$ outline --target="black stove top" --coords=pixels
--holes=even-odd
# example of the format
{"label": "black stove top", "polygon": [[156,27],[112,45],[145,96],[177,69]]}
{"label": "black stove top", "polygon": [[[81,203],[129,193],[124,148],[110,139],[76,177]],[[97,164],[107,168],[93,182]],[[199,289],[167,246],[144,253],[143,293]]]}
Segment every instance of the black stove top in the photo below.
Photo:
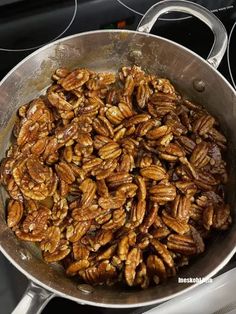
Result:
{"label": "black stove top", "polygon": [[[58,38],[80,32],[100,29],[123,28],[135,30],[142,15],[149,7],[159,1],[155,0],[36,0],[0,0],[0,79],[15,65],[38,47]],[[192,17],[177,13],[171,13],[161,18],[152,29],[152,33],[175,41],[187,47],[206,59],[213,42],[213,36],[210,30],[201,22]],[[5,311],[0,310],[2,314],[9,314],[17,303],[27,284],[25,277],[15,270],[1,254],[0,256],[0,301],[1,307]],[[236,52],[236,30],[231,32],[236,20],[236,0],[199,0],[194,2],[198,3],[213,11],[226,27],[228,34],[232,34],[228,54],[232,76],[236,78],[236,61],[233,57]],[[51,300],[42,313],[46,314],[53,313],[59,308],[61,312],[66,309],[70,314],[79,313],[113,313],[142,313],[148,308],[134,309],[106,309],[79,305],[74,302],[60,298],[56,298]],[[226,55],[220,64],[219,71],[232,83]],[[236,262],[232,261],[224,270],[234,267]]]}

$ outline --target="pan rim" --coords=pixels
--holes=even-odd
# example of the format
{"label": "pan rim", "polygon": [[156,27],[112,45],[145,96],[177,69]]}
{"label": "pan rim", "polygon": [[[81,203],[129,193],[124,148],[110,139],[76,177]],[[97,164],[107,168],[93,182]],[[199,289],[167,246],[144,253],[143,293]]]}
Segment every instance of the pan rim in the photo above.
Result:
{"label": "pan rim", "polygon": [[[156,306],[161,303],[165,302],[174,298],[180,296],[185,293],[190,291],[202,283],[198,282],[191,284],[187,287],[176,293],[175,293],[168,297],[165,297],[149,301],[137,303],[128,304],[120,303],[106,303],[84,300],[86,299],[81,299],[59,291],[47,285],[39,280],[29,273],[22,267],[16,262],[14,260],[6,251],[1,245],[0,249],[3,254],[11,263],[15,267],[27,278],[34,283],[43,288],[51,292],[54,297],[62,297],[73,301],[82,305],[87,305],[99,307],[110,308],[129,308],[142,307],[156,304]],[[220,271],[230,260],[236,252],[236,245],[234,248],[218,266],[214,270],[204,277],[205,281],[207,281]]]}
{"label": "pan rim", "polygon": [[236,97],[236,92],[232,85],[226,79],[222,74],[202,57],[190,49],[180,44],[166,38],[148,33],[137,31],[116,29],[118,30],[97,30],[85,32],[77,33],[72,35],[66,36],[55,41],[51,42],[36,50],[27,56],[14,66],[3,78],[0,82],[0,88],[5,81],[17,68],[23,64],[29,59],[35,55],[36,55],[42,51],[54,45],[60,44],[61,43],[67,40],[82,36],[103,33],[131,33],[160,39],[178,47],[186,51],[202,61],[203,62],[209,67],[217,73],[220,77],[224,81],[234,94]]}

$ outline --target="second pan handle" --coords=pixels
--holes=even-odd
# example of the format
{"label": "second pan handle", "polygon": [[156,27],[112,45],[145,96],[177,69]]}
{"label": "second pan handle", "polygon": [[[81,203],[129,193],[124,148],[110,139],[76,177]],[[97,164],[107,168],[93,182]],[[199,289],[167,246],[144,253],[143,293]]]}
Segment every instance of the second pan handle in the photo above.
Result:
{"label": "second pan handle", "polygon": [[196,17],[206,24],[212,31],[214,35],[214,42],[211,50],[207,59],[207,60],[213,67],[217,68],[219,65],[223,57],[227,47],[227,41],[228,39],[226,30],[224,26],[220,20],[212,13],[207,9],[195,3],[189,1],[179,0],[165,0],[153,5],[145,14],[141,20],[137,28],[137,31],[149,33],[157,20],[161,15],[171,12],[179,12],[186,13],[192,15]]}
{"label": "second pan handle", "polygon": [[46,305],[55,295],[55,294],[39,286],[32,282],[29,282],[29,284],[22,298],[16,307],[11,314],[40,314],[43,309]]}

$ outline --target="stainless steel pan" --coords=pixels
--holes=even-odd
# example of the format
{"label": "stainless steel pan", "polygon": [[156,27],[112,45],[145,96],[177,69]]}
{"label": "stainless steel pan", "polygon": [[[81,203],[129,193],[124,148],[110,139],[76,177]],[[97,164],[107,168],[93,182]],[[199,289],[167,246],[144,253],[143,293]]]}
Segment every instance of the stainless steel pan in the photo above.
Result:
{"label": "stainless steel pan", "polygon": [[[229,84],[216,69],[224,54],[227,42],[227,36],[224,26],[214,15],[199,5],[187,1],[162,1],[150,8],[141,21],[136,31],[119,30],[97,31],[78,34],[56,41],[38,50],[26,58],[7,74],[0,84],[0,100],[1,158],[8,144],[13,123],[13,117],[19,106],[35,97],[50,84],[50,76],[57,67],[63,66],[71,68],[78,66],[86,67],[96,70],[115,71],[123,65],[136,63],[152,73],[158,73],[162,76],[170,78],[181,92],[186,94],[196,101],[205,105],[210,112],[219,119],[229,140],[229,163],[230,179],[228,200],[235,212],[235,193],[236,187],[235,176],[236,156],[235,152],[236,144],[236,93]],[[2,192],[0,202],[0,244],[2,252],[14,266],[18,268],[31,282],[22,300],[13,313],[18,314],[27,313],[33,314],[38,313],[52,297],[56,295],[70,299],[82,304],[119,308],[143,306],[165,301],[193,288],[199,283],[179,284],[177,278],[172,278],[161,286],[151,287],[146,290],[131,291],[113,287],[98,287],[94,288],[78,284],[65,276],[62,269],[58,266],[48,265],[43,262],[34,246],[19,241],[5,224],[4,203],[7,196]],[[214,43],[207,62],[191,51],[173,42],[160,37],[148,34],[154,23],[160,15],[170,11],[178,11],[192,14],[208,25],[214,33]],[[230,259],[236,251],[236,222],[228,232],[218,236],[209,248],[206,253],[178,275],[181,277],[210,277],[217,273]]]}

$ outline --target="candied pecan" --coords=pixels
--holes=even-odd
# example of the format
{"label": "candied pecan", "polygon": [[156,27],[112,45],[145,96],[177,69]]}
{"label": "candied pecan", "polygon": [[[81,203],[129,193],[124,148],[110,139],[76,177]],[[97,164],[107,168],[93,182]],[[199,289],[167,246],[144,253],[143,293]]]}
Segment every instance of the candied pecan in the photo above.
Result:
{"label": "candied pecan", "polygon": [[114,142],[109,142],[99,149],[98,153],[101,158],[104,159],[110,159],[110,158],[114,159],[118,157],[122,152],[122,150],[120,149],[118,144]]}
{"label": "candied pecan", "polygon": [[169,127],[165,125],[161,126],[159,126],[150,130],[146,133],[146,136],[148,139],[155,140],[162,138],[166,135],[170,133],[171,131]]}
{"label": "candied pecan", "polygon": [[155,108],[157,116],[160,117],[162,117],[168,113],[175,110],[176,106],[175,102],[176,100],[176,96],[174,95],[163,93],[157,92],[152,95],[150,99],[150,103],[154,105],[153,107]]}
{"label": "candied pecan", "polygon": [[77,241],[78,242],[73,242],[72,248],[73,252],[73,256],[75,260],[81,260],[88,259],[88,258],[90,254],[90,252],[81,242]]}
{"label": "candied pecan", "polygon": [[118,107],[114,106],[110,107],[106,112],[106,116],[107,118],[112,124],[117,125],[121,123],[124,118],[125,118],[123,114]]}
{"label": "candied pecan", "polygon": [[153,231],[152,231],[151,235],[152,233],[153,238],[160,239],[167,237],[170,233],[170,230],[168,228],[164,227],[159,227],[157,228]]}
{"label": "candied pecan", "polygon": [[184,255],[193,255],[197,254],[197,248],[195,243],[191,236],[187,235],[182,235],[172,234],[168,236],[167,243],[167,247],[172,251],[180,253]]}
{"label": "candied pecan", "polygon": [[152,186],[149,190],[150,195],[151,193],[150,199],[160,204],[164,204],[167,202],[174,200],[176,196],[176,190],[175,186],[169,183],[163,182],[162,184],[162,182],[154,186]]}
{"label": "candied pecan", "polygon": [[215,122],[215,120],[212,116],[208,115],[202,115],[199,119],[194,122],[193,127],[193,132],[197,133],[204,136],[205,135],[210,131],[213,126]]}
{"label": "candied pecan", "polygon": [[203,210],[202,221],[203,219],[203,225],[205,229],[210,230],[211,225],[212,227],[213,221],[214,209],[212,205],[209,206]]}
{"label": "candied pecan", "polygon": [[28,214],[22,224],[23,230],[26,233],[31,233],[34,235],[40,234],[40,233],[44,232],[47,228],[47,224],[49,217],[50,212],[47,208],[43,207],[41,207],[36,211],[34,211]]}
{"label": "candied pecan", "polygon": [[56,80],[56,81],[60,79],[60,78],[64,78],[65,77],[69,74],[69,70],[65,68],[57,68],[52,77],[52,79]]}
{"label": "candied pecan", "polygon": [[118,129],[115,133],[113,139],[116,143],[117,142],[120,141],[123,137],[124,139],[125,134],[127,133],[127,129],[123,127],[123,128]]}
{"label": "candied pecan", "polygon": [[142,233],[147,233],[149,228],[151,227],[154,222],[157,215],[158,209],[159,207],[157,203],[152,203],[149,210],[147,210],[147,214],[139,228]]}
{"label": "candied pecan", "polygon": [[98,166],[102,163],[102,159],[94,157],[95,158],[90,159],[87,161],[83,163],[82,168],[85,172],[89,172]]}
{"label": "candied pecan", "polygon": [[214,192],[215,191],[208,191],[200,194],[198,198],[196,198],[196,202],[199,206],[204,207],[206,207],[211,204],[223,204],[224,202],[222,197]]}
{"label": "candied pecan", "polygon": [[61,93],[58,93],[54,91],[51,89],[50,88],[47,95],[48,99],[48,100],[51,104],[51,105],[55,107],[60,111],[69,111],[73,110],[73,105],[67,101],[66,100],[64,95],[61,95]]}
{"label": "candied pecan", "polygon": [[128,127],[139,124],[140,123],[145,122],[150,119],[150,116],[147,114],[136,114],[136,115],[132,117],[126,121],[125,126]]}
{"label": "candied pecan", "polygon": [[115,196],[113,196],[109,195],[104,197],[100,197],[98,200],[98,204],[104,209],[108,210],[111,209],[115,209],[119,208],[124,205],[124,204],[126,200],[124,194],[123,194],[120,193]]}
{"label": "candied pecan", "polygon": [[[165,94],[167,94],[168,98],[172,99],[176,99],[175,90],[174,86],[171,83],[168,79],[160,78],[152,80],[152,85],[153,83],[154,88],[161,92]],[[158,92],[157,95],[159,94]],[[164,94],[163,96],[165,96]]]}
{"label": "candied pecan", "polygon": [[17,225],[20,221],[23,215],[23,212],[24,208],[22,202],[15,200],[13,200],[11,199],[8,204],[7,215],[7,225],[11,228]]}
{"label": "candied pecan", "polygon": [[69,254],[71,250],[69,246],[68,246],[69,244],[67,240],[60,240],[59,244],[54,252],[50,253],[51,252],[44,252],[43,255],[44,260],[48,263],[57,262],[62,260]]}
{"label": "candied pecan", "polygon": [[183,168],[186,172],[188,176],[188,177],[196,179],[200,178],[199,177],[199,175],[194,166],[190,163],[186,157],[180,157],[179,159],[183,166]]}
{"label": "candied pecan", "polygon": [[120,228],[125,224],[126,220],[126,214],[124,210],[125,209],[116,209],[112,214],[112,215],[111,219],[102,225],[102,229],[109,230],[115,230]]}
{"label": "candied pecan", "polygon": [[172,217],[165,211],[162,211],[162,218],[164,222],[169,228],[173,229],[176,233],[181,234],[183,234],[189,231],[189,225],[185,222]]}
{"label": "candied pecan", "polygon": [[64,181],[62,179],[60,182],[60,193],[61,197],[66,197],[70,191],[71,189],[70,190],[70,185]]}
{"label": "candied pecan", "polygon": [[139,235],[138,239],[137,243],[138,242],[137,246],[142,250],[145,250],[149,245],[150,244],[150,240],[151,236],[150,235],[146,235],[143,234]]}
{"label": "candied pecan", "polygon": [[59,81],[63,88],[68,91],[75,89],[81,86],[86,83],[89,79],[90,75],[89,71],[85,69],[78,69],[73,71],[64,77],[59,80],[61,81]]}
{"label": "candied pecan", "polygon": [[79,273],[80,277],[86,282],[93,285],[104,284],[110,285],[111,284],[115,281],[117,276],[116,269],[108,260],[107,260],[101,262],[98,266],[93,266],[88,268],[84,270],[80,270]]}
{"label": "candied pecan", "polygon": [[9,158],[5,158],[1,161],[0,168],[0,183],[6,185],[7,185],[10,179],[11,179],[11,175],[13,164],[14,166],[15,160],[13,158],[7,157]]}
{"label": "candied pecan", "polygon": [[132,76],[133,75],[128,75],[125,80],[124,93],[125,96],[132,95],[134,88],[135,85],[134,80]]}
{"label": "candied pecan", "polygon": [[99,214],[95,219],[96,222],[101,225],[106,223],[107,222],[112,218],[112,214],[109,212],[107,213]]}
{"label": "candied pecan", "polygon": [[97,134],[98,134],[109,137],[109,136],[112,137],[114,136],[114,132],[111,123],[110,124],[109,120],[102,116],[98,116],[98,118],[93,119],[93,124],[92,122],[93,127]]}
{"label": "candied pecan", "polygon": [[81,200],[80,205],[82,209],[90,206],[92,203],[95,196],[96,191],[97,187],[95,182],[92,180],[88,178],[89,179],[85,179],[80,185],[79,188],[83,193]]}
{"label": "candied pecan", "polygon": [[[65,145],[68,141],[72,139],[77,137],[78,128],[78,124],[74,122],[71,123],[61,128],[56,129],[55,133],[56,139],[56,145],[57,143],[61,146]],[[45,153],[46,155],[46,150]],[[50,154],[49,152],[48,154]]]}
{"label": "candied pecan", "polygon": [[123,236],[120,240],[118,244],[118,247],[117,252],[118,256],[122,262],[123,261],[126,260],[128,255],[129,249],[129,239],[128,235],[124,235],[126,236]]}
{"label": "candied pecan", "polygon": [[66,162],[60,162],[55,168],[60,179],[64,181],[69,184],[73,183],[75,181],[75,177],[73,171],[70,167]]}
{"label": "candied pecan", "polygon": [[196,145],[196,143],[190,138],[186,136],[179,136],[177,139],[178,144],[185,150],[186,154],[191,154],[193,151]]}
{"label": "candied pecan", "polygon": [[126,198],[133,198],[136,194],[136,190],[138,189],[137,185],[136,185],[132,183],[125,183],[121,185],[117,188],[117,193],[119,193],[124,194]]}
{"label": "candied pecan", "polygon": [[133,105],[129,104],[128,100],[127,102],[124,100],[122,101],[118,104],[118,107],[120,111],[124,117],[124,118],[128,118],[134,115],[133,108],[132,110],[132,106]]}
{"label": "candied pecan", "polygon": [[128,173],[124,172],[117,172],[108,176],[106,179],[107,184],[109,188],[113,189],[119,187],[119,186],[124,184],[131,183],[133,178],[131,177],[133,176]]}
{"label": "candied pecan", "polygon": [[68,208],[67,199],[63,197],[60,197],[56,192],[53,197],[54,201],[54,203],[51,211],[51,219],[55,221],[60,221],[64,219],[67,215],[68,211]]}
{"label": "candied pecan", "polygon": [[199,171],[198,174],[198,176],[194,181],[197,186],[204,191],[204,190],[209,191],[207,190],[212,190],[212,186],[214,186],[218,184],[219,182],[217,178],[216,178],[208,172],[204,171]]}
{"label": "candied pecan", "polygon": [[39,139],[31,146],[31,153],[38,156],[42,154],[45,150],[49,140],[48,137],[44,137]]}
{"label": "candied pecan", "polygon": [[[152,276],[155,283],[158,284],[159,282],[159,280],[163,280],[167,278],[166,270],[165,266],[161,259],[159,258],[155,255],[149,255],[146,262],[147,266],[148,273]],[[159,278],[155,278],[155,274],[157,277]]]}
{"label": "candied pecan", "polygon": [[75,276],[80,270],[88,268],[90,264],[88,260],[84,259],[81,259],[81,260],[73,262],[73,263],[68,266],[66,270],[66,274],[69,276]]}
{"label": "candied pecan", "polygon": [[46,252],[53,253],[59,245],[61,234],[60,228],[55,226],[50,226],[46,231],[43,239],[40,244],[40,246],[41,250]]}
{"label": "candied pecan", "polygon": [[146,135],[149,131],[150,130],[154,128],[152,127],[157,127],[161,125],[160,121],[152,119],[150,119],[146,121],[141,123],[137,126],[135,134],[138,136],[142,136],[141,137]]}
{"label": "candied pecan", "polygon": [[146,188],[146,186],[144,178],[142,176],[138,176],[136,177],[138,188],[139,186],[138,193],[138,199],[141,200],[145,200],[146,198],[147,193]]}
{"label": "candied pecan", "polygon": [[135,285],[139,286],[143,289],[147,288],[149,285],[149,278],[147,274],[147,270],[146,266],[144,262],[142,262],[138,267],[136,273],[134,284]]}
{"label": "candied pecan", "polygon": [[[24,202],[24,206],[26,213],[30,213],[36,210],[38,210],[39,206],[39,203],[38,205],[37,201],[30,199],[26,200],[25,198]],[[51,206],[48,201],[48,208],[51,208]]]}
{"label": "candied pecan", "polygon": [[160,242],[156,239],[151,239],[151,243],[152,245],[155,249],[157,253],[169,267],[173,267],[174,265],[174,261],[166,246]]}
{"label": "candied pecan", "polygon": [[72,146],[66,146],[63,151],[63,156],[64,158],[67,163],[71,163],[73,159],[73,151]]}
{"label": "candied pecan", "polygon": [[107,260],[111,258],[114,254],[116,250],[117,246],[117,244],[115,244],[109,247],[109,248],[102,252],[97,256],[97,261],[103,260]]}
{"label": "candied pecan", "polygon": [[185,153],[178,144],[170,143],[169,145],[165,146],[160,146],[158,149],[159,154],[159,158],[166,160],[170,162],[174,162],[178,160],[179,157],[183,157],[185,154]]}
{"label": "candied pecan", "polygon": [[99,208],[97,204],[93,204],[88,207],[83,208],[79,208],[81,207],[73,209],[72,213],[72,217],[77,221],[83,221],[90,220],[95,218],[105,212],[100,209]]}
{"label": "candied pecan", "polygon": [[140,156],[138,156],[138,161],[137,159],[136,165],[141,168],[143,168],[148,167],[152,165],[153,161],[152,155],[149,153],[144,153]]}
{"label": "candied pecan", "polygon": [[[12,172],[14,179],[16,183],[19,187],[24,196],[34,199],[38,200],[42,200],[51,195],[55,192],[57,185],[57,177],[53,172],[51,168],[45,166],[41,168],[41,164],[34,169],[33,165],[29,160],[33,159],[33,161],[37,161],[37,164],[40,164],[37,158],[33,156],[29,156],[29,158],[23,158],[18,160],[14,165]],[[41,176],[37,175],[41,169],[43,172]],[[38,177],[37,182],[35,181],[35,177]],[[33,180],[32,175],[34,178]]]}
{"label": "candied pecan", "polygon": [[200,221],[202,220],[203,212],[203,208],[199,206],[196,204],[192,204],[191,207],[190,214],[190,218],[191,218],[195,221]]}
{"label": "candied pecan", "polygon": [[91,174],[95,176],[97,180],[101,180],[106,178],[116,169],[117,165],[117,161],[115,158],[115,160],[111,158],[112,159],[107,159],[103,161],[93,169],[92,168]]}
{"label": "candied pecan", "polygon": [[134,163],[134,159],[133,156],[126,153],[122,153],[124,154],[121,154],[119,162],[116,168],[117,172],[128,172],[132,171],[135,167]]}
{"label": "candied pecan", "polygon": [[228,226],[231,222],[230,211],[229,205],[223,204],[225,205],[219,205],[214,209],[213,222],[213,227],[217,229],[222,229],[224,230],[228,223]]}
{"label": "candied pecan", "polygon": [[155,165],[151,165],[151,166],[144,168],[143,167],[140,171],[140,174],[144,177],[148,179],[151,179],[157,181],[161,181],[161,180],[166,178],[166,173],[165,169],[159,166]]}
{"label": "candied pecan", "polygon": [[209,137],[213,139],[218,145],[220,148],[225,149],[226,149],[226,146],[225,145],[227,141],[224,135],[216,129],[213,126],[209,131]]}
{"label": "candied pecan", "polygon": [[187,130],[188,131],[184,125],[182,124],[180,119],[178,115],[174,112],[170,112],[166,117],[165,120],[165,124],[170,128],[174,135],[178,137],[182,135],[183,134],[187,134]]}
{"label": "candied pecan", "polygon": [[133,286],[135,278],[136,272],[136,268],[142,261],[140,248],[132,248],[130,252],[128,253],[127,258],[125,262],[125,277],[126,281],[129,286]]}
{"label": "candied pecan", "polygon": [[146,209],[146,201],[141,199],[139,200],[138,200],[137,204],[133,204],[133,205],[131,209],[131,218],[130,223],[128,223],[128,227],[131,224],[132,227],[136,227],[140,225],[142,222],[144,218]]}
{"label": "candied pecan", "polygon": [[196,145],[196,146],[190,158],[190,162],[197,168],[201,168],[207,165],[210,160],[210,157],[206,154],[208,154],[208,144],[205,142],[203,141]]}
{"label": "candied pecan", "polygon": [[34,242],[38,242],[42,241],[44,237],[44,233],[37,234],[33,234],[31,233],[25,232],[19,229],[16,229],[15,231],[15,235],[20,239],[24,241]]}
{"label": "candied pecan", "polygon": [[80,240],[87,232],[89,229],[91,225],[91,221],[82,221],[80,222],[79,222],[72,224],[67,227],[66,234],[66,238],[71,242],[76,242]]}
{"label": "candied pecan", "polygon": [[184,107],[185,107],[189,110],[192,110],[194,112],[202,111],[203,108],[199,105],[198,104],[194,104],[193,102],[188,99],[183,99],[183,103]]}
{"label": "candied pecan", "polygon": [[179,115],[180,120],[183,125],[185,126],[188,131],[192,131],[192,127],[189,115],[188,114],[184,109]]}
{"label": "candied pecan", "polygon": [[175,217],[180,220],[188,220],[190,211],[191,203],[190,197],[184,196],[177,194],[175,200],[173,201],[172,208],[172,216]]}
{"label": "candied pecan", "polygon": [[101,246],[105,246],[108,243],[113,239],[113,234],[111,230],[99,230],[95,237],[90,237],[89,240],[90,245],[93,251],[95,252],[99,250]]}
{"label": "candied pecan", "polygon": [[115,75],[112,73],[102,73],[94,74],[94,72],[90,79],[86,84],[87,88],[90,90],[100,90],[115,82]]}
{"label": "candied pecan", "polygon": [[197,191],[197,186],[193,183],[195,182],[189,181],[176,181],[175,184],[178,190],[180,190],[181,193],[187,196],[193,196]]}
{"label": "candied pecan", "polygon": [[144,108],[147,103],[152,91],[149,87],[147,83],[145,81],[141,81],[137,89],[136,97],[137,103],[140,108]]}
{"label": "candied pecan", "polygon": [[99,196],[107,196],[109,193],[108,188],[104,179],[100,179],[102,180],[97,180],[97,192]]}

